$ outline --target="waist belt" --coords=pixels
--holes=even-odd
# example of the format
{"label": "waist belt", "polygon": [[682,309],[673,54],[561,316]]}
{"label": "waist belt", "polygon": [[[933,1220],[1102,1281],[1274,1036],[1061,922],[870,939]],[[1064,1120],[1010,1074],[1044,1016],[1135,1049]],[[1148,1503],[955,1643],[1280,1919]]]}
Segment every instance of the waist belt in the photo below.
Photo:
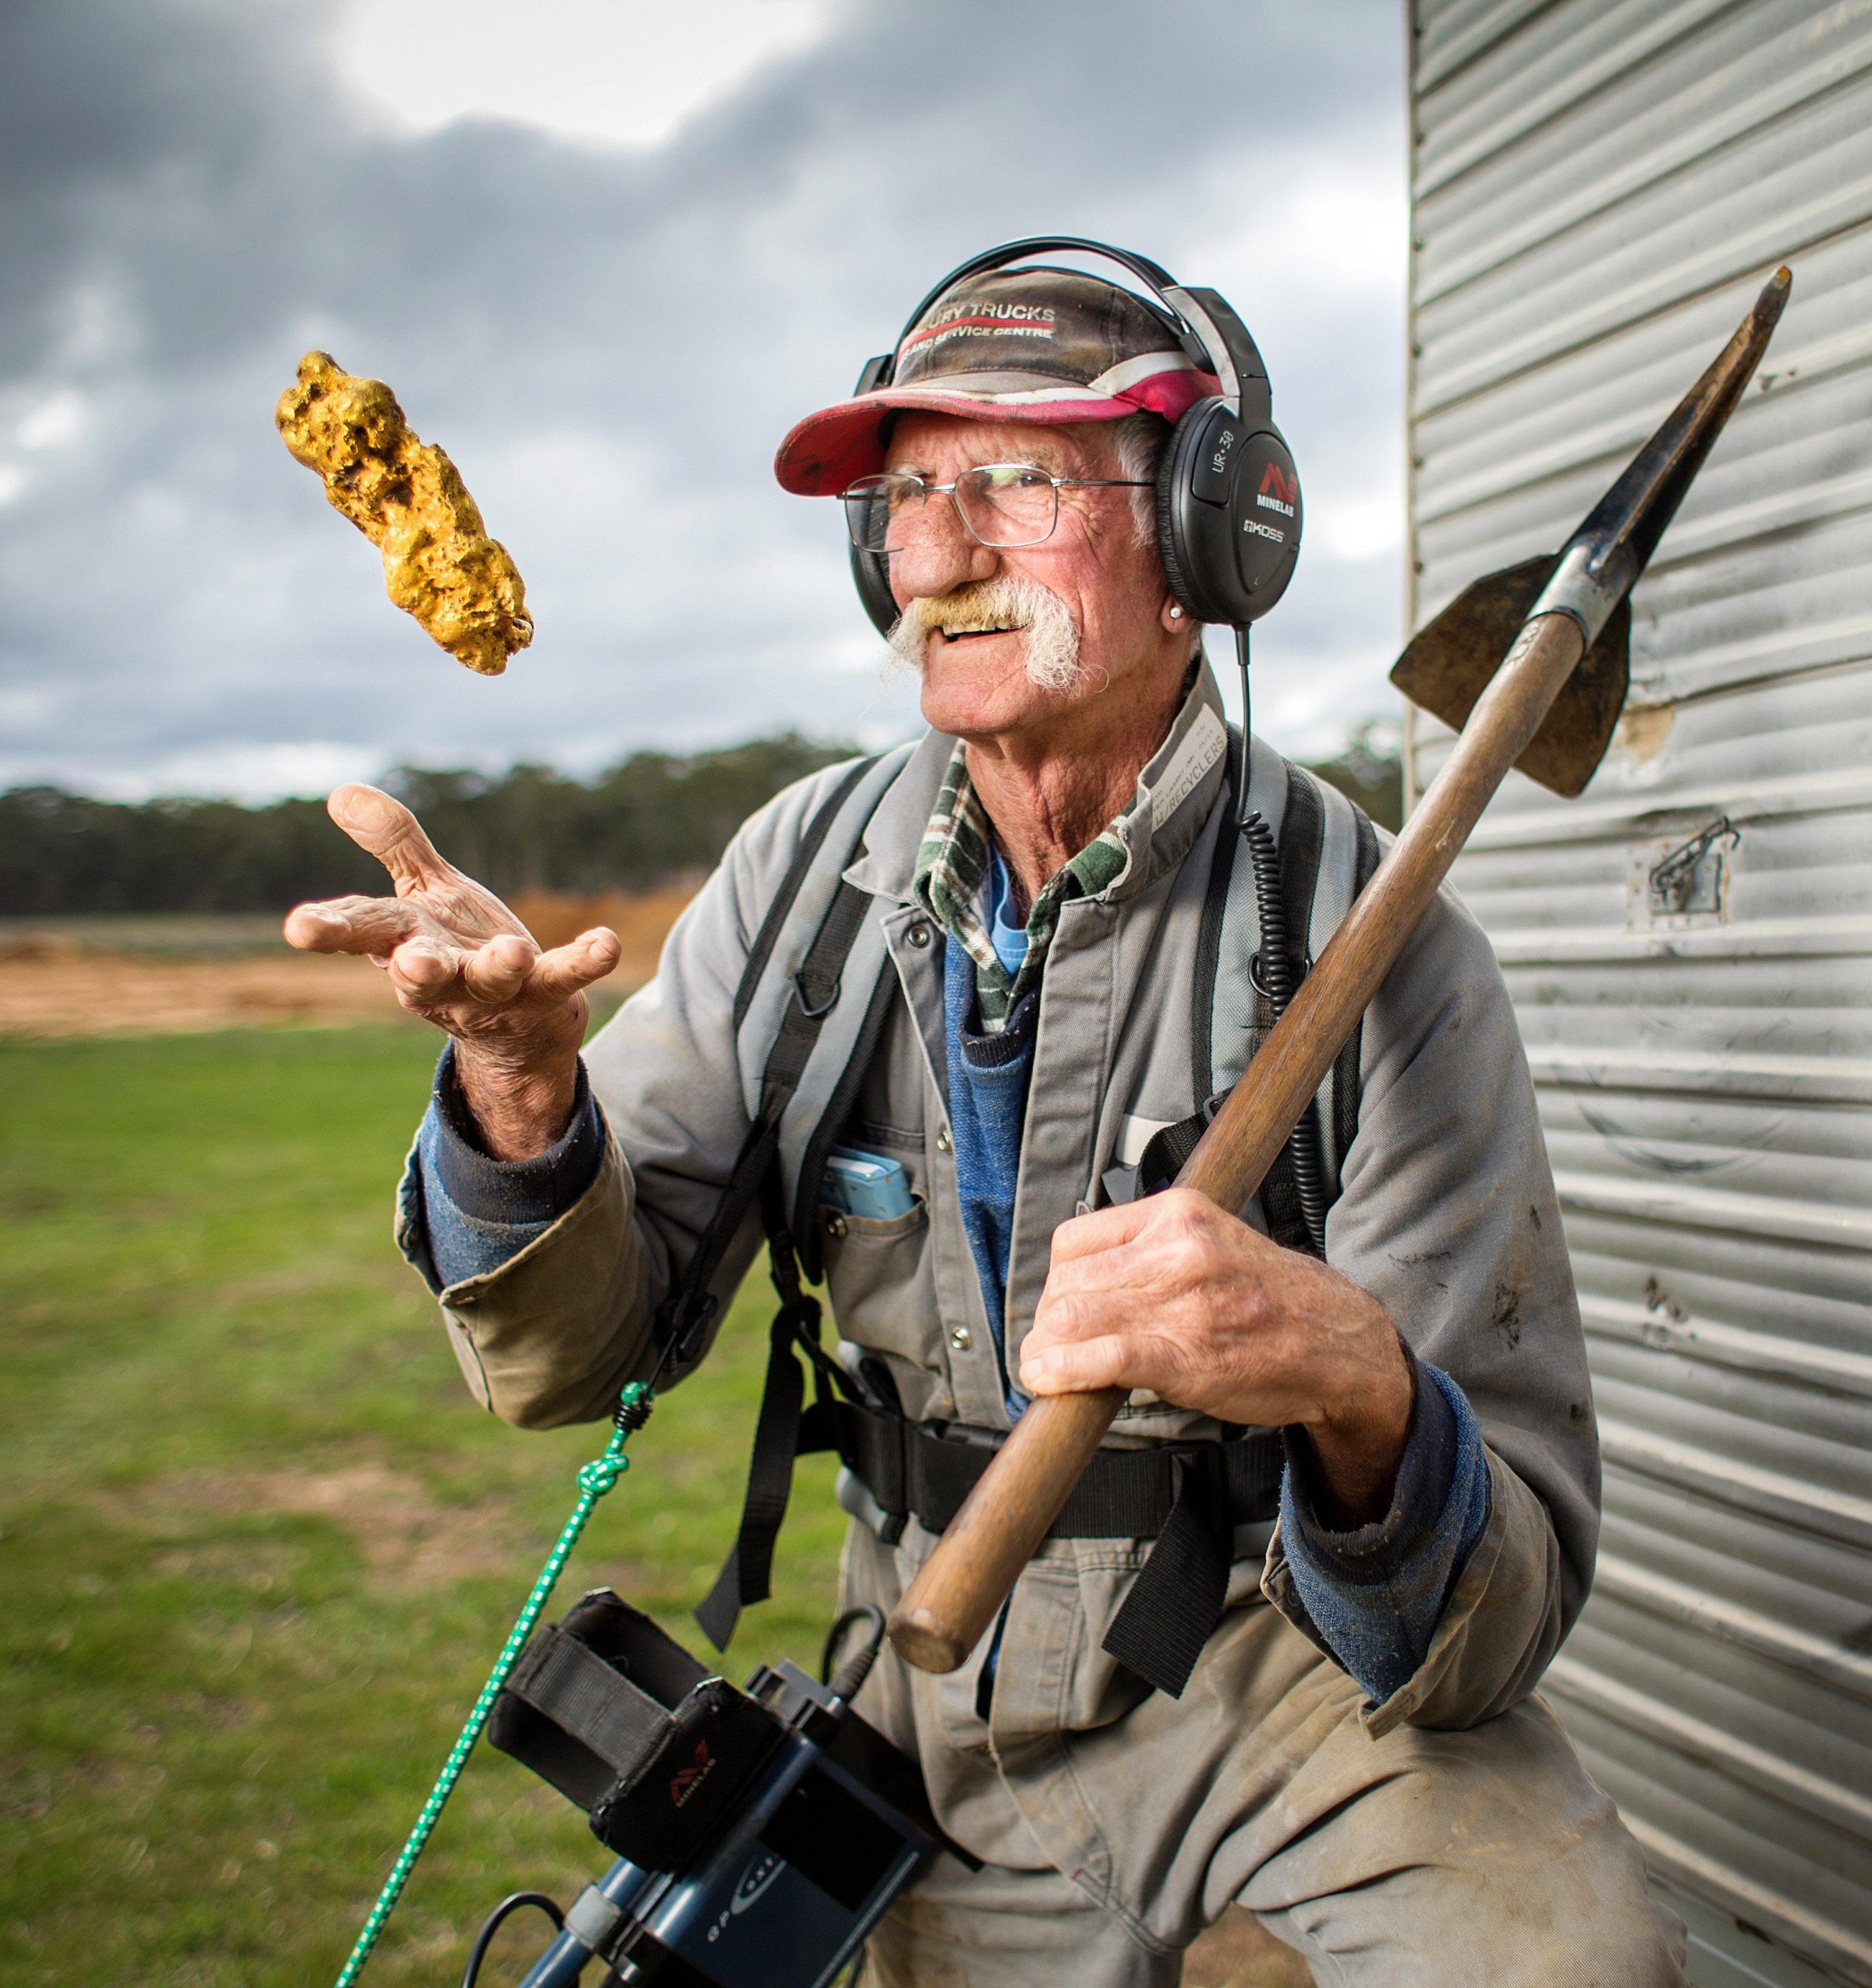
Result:
{"label": "waist belt", "polygon": [[[1273,1519],[1278,1511],[1284,1450],[1279,1433],[1265,1430],[1228,1440],[1096,1452],[1048,1533],[1050,1538],[1149,1538],[1155,1542],[1103,1642],[1103,1649],[1158,1688],[1178,1696],[1222,1611],[1234,1554],[1232,1534],[1237,1525]],[[834,1449],[896,1525],[886,1536],[894,1541],[909,1514],[934,1533],[945,1530],[1000,1448],[1000,1438],[943,1424],[924,1424],[847,1399],[823,1400],[802,1416],[799,1450]]]}
{"label": "waist belt", "polygon": [[[1229,1527],[1275,1517],[1278,1508],[1282,1453],[1278,1434],[1265,1431],[1232,1441],[1097,1451],[1047,1534],[1052,1538],[1157,1538],[1177,1505],[1181,1472],[1213,1464],[1220,1478],[1216,1487]],[[944,1531],[1000,1447],[1000,1437],[941,1423],[918,1423],[847,1400],[836,1403],[837,1441],[823,1446],[835,1449],[886,1514],[896,1521],[912,1514],[931,1532]]]}

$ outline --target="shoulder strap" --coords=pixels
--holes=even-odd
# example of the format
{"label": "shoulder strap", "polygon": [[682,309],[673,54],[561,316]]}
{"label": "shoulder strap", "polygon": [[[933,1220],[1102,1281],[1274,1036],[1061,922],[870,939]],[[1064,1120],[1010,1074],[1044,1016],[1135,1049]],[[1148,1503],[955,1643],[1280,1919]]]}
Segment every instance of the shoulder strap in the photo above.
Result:
{"label": "shoulder strap", "polygon": [[[1277,828],[1282,895],[1290,959],[1296,985],[1325,947],[1377,865],[1376,832],[1362,811],[1337,789],[1285,762],[1286,794],[1279,816],[1262,810]],[[1258,946],[1258,920],[1248,864],[1237,863],[1222,903],[1214,1016],[1256,1012],[1250,966]],[[1340,1167],[1357,1131],[1362,1029],[1355,1030],[1315,1099],[1314,1114],[1325,1198],[1329,1206],[1340,1191]],[[1261,1031],[1237,1030],[1231,1041],[1222,1029],[1212,1027],[1211,1086],[1218,1092],[1237,1082],[1261,1037]],[[1251,798],[1259,802],[1264,777],[1258,751],[1251,777]]]}
{"label": "shoulder strap", "polygon": [[[751,1209],[759,1205],[779,1305],[771,1329],[767,1368],[736,1541],[696,1618],[717,1648],[727,1646],[743,1607],[768,1597],[774,1548],[789,1499],[792,1469],[806,1417],[830,1425],[839,1371],[819,1342],[820,1306],[802,1287],[799,1240],[805,1238],[816,1275],[817,1232],[809,1219],[827,1152],[888,1016],[892,985],[876,901],[844,877],[882,794],[906,756],[901,752],[861,763],[838,783],[810,822],[751,947],[736,1001],[739,1054],[746,1082],[751,1051],[760,1057],[750,1107],[751,1128],[722,1197],[670,1305],[670,1329],[682,1336],[677,1357],[685,1357],[719,1304],[709,1287]],[[816,1405],[807,1410],[799,1356],[803,1351],[816,1374]]]}
{"label": "shoulder strap", "polygon": [[778,939],[798,897],[802,885],[833,822],[854,789],[879,762],[876,756],[854,763],[815,813],[792,856],[787,871],[751,945],[737,990],[732,1012],[733,1027],[739,1032]]}
{"label": "shoulder strap", "polygon": [[[1225,822],[1217,836],[1203,902],[1191,1006],[1192,1071],[1199,1108],[1192,1117],[1155,1135],[1139,1172],[1145,1187],[1169,1179],[1191,1152],[1223,1096],[1238,1081],[1271,1025],[1271,1013],[1254,975],[1261,936],[1251,865],[1237,860],[1237,837]],[[1283,916],[1293,978],[1297,985],[1377,865],[1376,832],[1355,803],[1255,740],[1251,756],[1250,805],[1277,823]],[[1341,1164],[1356,1134],[1360,1089],[1360,1032],[1355,1030],[1321,1087],[1307,1124],[1327,1206],[1338,1197]],[[1289,1247],[1315,1246],[1303,1215],[1289,1151],[1283,1149],[1261,1191],[1271,1231]],[[1232,777],[1218,806],[1234,808]],[[1227,763],[1238,763],[1238,732]]]}
{"label": "shoulder strap", "polygon": [[[911,748],[860,761],[840,777],[816,811],[802,834],[749,951],[734,1003],[737,1062],[749,1118],[760,1117],[767,1054],[794,1003],[799,976],[838,893],[844,874],[858,849],[879,801],[902,768]],[[819,991],[823,997],[833,991],[830,982]]]}
{"label": "shoulder strap", "polygon": [[[1291,987],[1296,991],[1312,968],[1312,932],[1327,817],[1320,786],[1303,768],[1289,765],[1287,806],[1277,841],[1280,912]],[[1321,1150],[1320,1123],[1324,1107],[1317,1093],[1312,1107],[1296,1124],[1262,1191],[1271,1232],[1284,1243],[1324,1258],[1326,1220],[1337,1191],[1327,1188]]]}
{"label": "shoulder strap", "polygon": [[802,1423],[807,1413],[798,1351],[806,1352],[816,1376],[815,1420],[831,1423],[837,1369],[819,1343],[820,1308],[816,1299],[800,1287],[796,1254],[781,1204],[778,1168],[771,1161],[760,1176],[760,1201],[768,1242],[771,1276],[781,1301],[770,1328],[769,1354],[736,1538],[709,1594],[694,1612],[696,1621],[718,1649],[726,1649],[743,1607],[768,1598],[774,1550],[789,1500],[794,1463],[802,1446]]}
{"label": "shoulder strap", "polygon": [[1314,954],[1311,938],[1316,895],[1325,851],[1326,805],[1320,784],[1303,768],[1289,764],[1286,810],[1278,829],[1278,849],[1288,952],[1296,988],[1310,969]]}
{"label": "shoulder strap", "polygon": [[796,977],[796,998],[786,1010],[765,1062],[760,1090],[760,1105],[717,1206],[659,1318],[663,1338],[677,1341],[671,1362],[678,1371],[694,1356],[703,1330],[713,1318],[720,1302],[709,1287],[746,1218],[777,1166],[783,1120],[830,1012],[837,1002],[844,963],[869,902],[867,895],[851,885],[842,885]]}
{"label": "shoulder strap", "polygon": [[795,996],[769,1053],[764,1079],[762,1110],[685,1281],[705,1324],[717,1303],[714,1295],[693,1282],[696,1268],[711,1253],[710,1278],[752,1204],[758,1201],[768,1244],[770,1273],[780,1301],[770,1332],[769,1357],[737,1538],[710,1594],[695,1617],[718,1649],[726,1648],[743,1607],[768,1597],[774,1548],[788,1502],[794,1461],[799,1448],[805,1391],[795,1348],[805,1351],[816,1371],[818,1399],[827,1416],[836,1369],[820,1344],[819,1302],[802,1288],[795,1235],[787,1223],[779,1146],[786,1109],[831,1011],[839,1004],[844,964],[872,901],[854,885],[842,881],[796,978]]}
{"label": "shoulder strap", "polygon": [[[1200,1107],[1215,1096],[1215,1040],[1217,1027],[1218,975],[1223,945],[1225,913],[1229,901],[1239,837],[1234,828],[1234,778],[1226,777],[1219,805],[1225,818],[1219,823],[1199,924],[1191,1011],[1191,1056],[1194,1095]],[[1225,764],[1232,769],[1237,759],[1237,749],[1232,737]],[[1251,1026],[1249,1017],[1228,1018],[1239,1028]],[[1188,1151],[1179,1153],[1175,1163],[1179,1169]]]}
{"label": "shoulder strap", "polygon": [[[1295,949],[1303,972],[1319,957],[1376,867],[1380,853],[1376,829],[1362,809],[1341,791],[1295,768],[1296,787],[1303,783],[1320,808],[1320,824],[1304,923],[1301,923],[1294,908],[1295,892],[1288,893],[1290,925],[1305,938]],[[1341,1166],[1355,1135],[1359,1121],[1362,1021],[1347,1041],[1317,1097],[1315,1114],[1321,1174],[1328,1203],[1338,1197]]]}
{"label": "shoulder strap", "polygon": [[[709,1288],[751,1210],[781,1148],[785,1119],[829,1017],[838,1004],[848,958],[871,902],[842,877],[882,790],[879,770],[899,754],[858,761],[837,782],[813,814],[750,947],[733,1004],[745,1087],[750,1090],[750,1128],[707,1227],[659,1314],[659,1329],[677,1371],[693,1357],[720,1302]],[[750,1015],[773,1017],[753,1083],[745,1083]]]}

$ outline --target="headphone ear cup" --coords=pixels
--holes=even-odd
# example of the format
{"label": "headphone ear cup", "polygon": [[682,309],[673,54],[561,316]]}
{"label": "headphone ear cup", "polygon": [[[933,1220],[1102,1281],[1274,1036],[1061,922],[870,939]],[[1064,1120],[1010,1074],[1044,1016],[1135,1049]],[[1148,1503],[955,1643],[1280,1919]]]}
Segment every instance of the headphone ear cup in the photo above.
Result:
{"label": "headphone ear cup", "polygon": [[1247,437],[1236,469],[1230,513],[1232,562],[1237,585],[1243,590],[1245,620],[1258,619],[1277,603],[1291,579],[1297,559],[1303,522],[1303,507],[1297,467],[1283,436],[1270,423]]}
{"label": "headphone ear cup", "polygon": [[1154,493],[1157,546],[1166,582],[1174,601],[1199,623],[1202,618],[1191,591],[1185,568],[1177,497],[1180,452],[1178,444],[1191,415],[1186,412],[1173,430],[1160,458]]}
{"label": "headphone ear cup", "polygon": [[1160,553],[1166,578],[1176,601],[1200,624],[1237,624],[1251,618],[1236,571],[1233,541],[1234,515],[1228,499],[1243,427],[1239,417],[1227,401],[1213,396],[1199,401],[1182,415],[1173,433],[1160,467],[1157,495]]}
{"label": "headphone ear cup", "polygon": [[861,603],[880,634],[888,638],[900,615],[890,584],[888,558],[883,554],[865,551],[854,544],[849,546],[851,570]]}
{"label": "headphone ear cup", "polygon": [[1227,401],[1213,397],[1195,405],[1179,421],[1162,462],[1157,492],[1160,553],[1166,577],[1178,603],[1200,622],[1245,626],[1265,613],[1279,600],[1293,574],[1300,543],[1303,513],[1297,472],[1284,440],[1270,424],[1251,429]]}

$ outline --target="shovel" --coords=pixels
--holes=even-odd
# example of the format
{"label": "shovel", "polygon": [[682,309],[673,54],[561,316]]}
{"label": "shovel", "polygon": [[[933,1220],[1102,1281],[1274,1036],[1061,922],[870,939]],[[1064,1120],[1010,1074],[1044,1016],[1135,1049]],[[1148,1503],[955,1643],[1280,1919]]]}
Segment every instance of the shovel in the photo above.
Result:
{"label": "shovel", "polygon": [[[1593,509],[1557,556],[1529,561],[1476,581],[1412,640],[1392,672],[1393,681],[1414,702],[1461,733],[1449,759],[1175,1180],[1234,1211],[1251,1198],[1411,936],[1511,765],[1564,798],[1581,791],[1609,746],[1629,684],[1629,593],[1752,376],[1787,301],[1792,275],[1778,269],[1722,352]],[[1109,1390],[1038,1398],[1025,1412],[908,1589],[888,1625],[892,1643],[907,1661],[929,1672],[948,1673],[967,1659],[1050,1527],[1127,1395]]]}

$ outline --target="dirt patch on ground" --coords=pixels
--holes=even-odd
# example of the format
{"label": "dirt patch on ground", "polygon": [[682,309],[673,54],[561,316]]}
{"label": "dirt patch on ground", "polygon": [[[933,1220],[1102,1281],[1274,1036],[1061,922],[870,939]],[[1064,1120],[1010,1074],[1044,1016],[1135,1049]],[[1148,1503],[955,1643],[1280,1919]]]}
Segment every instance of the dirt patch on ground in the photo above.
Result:
{"label": "dirt patch on ground", "polygon": [[[41,930],[11,926],[0,934],[0,1035],[33,1039],[198,1031],[255,1026],[339,1026],[406,1019],[381,971],[367,960],[294,953],[277,938],[272,921],[177,919],[99,920],[91,933],[74,919]],[[693,891],[687,887],[660,891],[581,897],[537,892],[517,898],[515,907],[544,945],[556,945],[597,924],[611,925],[624,945],[619,967],[592,992],[600,1014],[654,975],[664,938]]]}
{"label": "dirt patch on ground", "polygon": [[71,942],[47,942],[37,947],[16,947],[0,960],[0,1034],[37,1038],[211,1030],[242,1026],[348,1024],[393,1020],[402,1014],[382,974],[366,961],[280,954],[235,959],[203,959],[95,951]]}
{"label": "dirt patch on ground", "polygon": [[635,988],[654,977],[663,943],[677,916],[695,894],[696,881],[665,889],[639,892],[607,891],[587,895],[544,891],[522,892],[513,897],[511,906],[543,947],[561,945],[597,926],[607,926],[618,935],[622,949],[620,964],[613,977]]}
{"label": "dirt patch on ground", "polygon": [[[504,1566],[524,1544],[510,1517],[492,1504],[437,1505],[417,1478],[368,1461],[330,1471],[184,1474],[138,1491],[135,1509],[141,1521],[172,1521],[193,1515],[272,1513],[327,1518],[353,1535],[373,1578],[408,1587],[437,1588]],[[169,1557],[168,1571],[188,1572],[189,1548],[181,1546]]]}

